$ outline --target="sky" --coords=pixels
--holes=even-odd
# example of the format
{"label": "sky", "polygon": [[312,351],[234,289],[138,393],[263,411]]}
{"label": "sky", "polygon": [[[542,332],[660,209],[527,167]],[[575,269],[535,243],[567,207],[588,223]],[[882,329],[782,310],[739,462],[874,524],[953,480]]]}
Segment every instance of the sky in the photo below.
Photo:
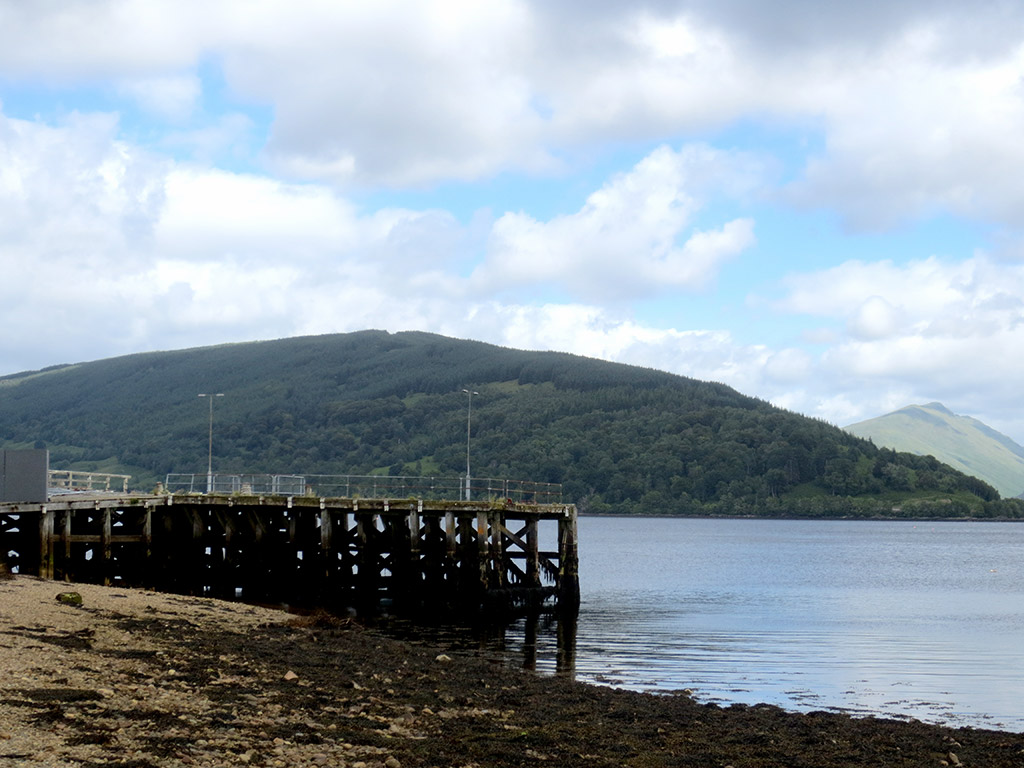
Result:
{"label": "sky", "polygon": [[524,349],[565,351],[710,380],[841,426],[916,403],[938,401],[1024,442],[1019,390],[1024,373],[1024,6],[1018,2],[751,0],[420,0],[48,0],[0,2],[0,375],[132,353],[367,329],[419,330]]}

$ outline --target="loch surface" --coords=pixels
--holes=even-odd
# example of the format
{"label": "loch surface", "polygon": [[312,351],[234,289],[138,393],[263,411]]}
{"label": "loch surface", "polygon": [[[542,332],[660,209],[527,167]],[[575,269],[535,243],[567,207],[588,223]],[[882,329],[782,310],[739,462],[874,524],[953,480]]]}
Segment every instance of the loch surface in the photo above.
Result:
{"label": "loch surface", "polygon": [[[699,700],[726,704],[767,702],[798,711],[821,710],[915,718],[930,722],[1024,731],[1024,524],[1007,523],[742,520],[583,517],[579,521],[582,599],[575,653],[577,679],[655,692],[691,689]],[[538,669],[552,663],[539,648]]]}

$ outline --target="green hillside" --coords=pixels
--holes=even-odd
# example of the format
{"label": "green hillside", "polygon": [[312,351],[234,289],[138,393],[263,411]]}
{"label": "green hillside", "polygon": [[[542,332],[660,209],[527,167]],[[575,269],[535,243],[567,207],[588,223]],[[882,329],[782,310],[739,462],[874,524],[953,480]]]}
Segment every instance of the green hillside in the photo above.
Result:
{"label": "green hillside", "polygon": [[932,403],[925,405],[912,405],[886,415],[847,426],[846,430],[855,435],[870,439],[878,445],[921,455],[931,455],[957,469],[980,479],[993,486],[1005,497],[1014,497],[1024,492],[1024,448],[976,419],[954,414],[939,403]]}
{"label": "green hillside", "polygon": [[701,382],[661,372],[558,353],[521,351],[422,333],[363,332],[134,355],[0,378],[0,443],[6,447],[46,445],[55,468],[131,473],[144,490],[168,473],[204,473],[206,468],[208,401],[197,398],[199,392],[225,393],[215,404],[214,471],[320,474],[462,475],[465,469],[467,387],[474,389],[472,431],[473,475],[563,483],[566,501],[576,502],[583,512],[632,514],[1017,516],[1024,504],[1000,501],[994,488],[931,459],[882,449],[828,424],[784,411],[719,384]]}

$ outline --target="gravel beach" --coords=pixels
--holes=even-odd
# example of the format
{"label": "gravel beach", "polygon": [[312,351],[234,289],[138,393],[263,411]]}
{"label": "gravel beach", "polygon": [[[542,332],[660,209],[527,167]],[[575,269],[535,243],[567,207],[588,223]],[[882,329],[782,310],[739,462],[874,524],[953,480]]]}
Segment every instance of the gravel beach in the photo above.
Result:
{"label": "gravel beach", "polygon": [[345,766],[353,768],[528,766],[709,766],[741,768],[781,766],[1024,766],[1024,735],[827,713],[794,714],[769,706],[719,706],[698,703],[686,696],[653,695],[592,686],[557,677],[544,677],[499,663],[489,655],[422,642],[397,640],[355,623],[322,614],[300,617],[273,610],[216,600],[87,585],[72,585],[21,576],[0,581],[0,766]]}

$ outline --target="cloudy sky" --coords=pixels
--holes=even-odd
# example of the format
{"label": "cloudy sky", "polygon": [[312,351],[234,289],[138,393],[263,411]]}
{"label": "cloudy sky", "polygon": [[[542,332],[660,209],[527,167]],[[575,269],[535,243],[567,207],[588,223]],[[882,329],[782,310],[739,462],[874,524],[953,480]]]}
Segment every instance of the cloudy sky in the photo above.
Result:
{"label": "cloudy sky", "polygon": [[939,401],[1024,441],[1020,396],[1024,365],[1024,7],[1017,2],[742,0],[620,2],[553,0],[288,0],[0,0],[0,374],[135,352],[363,329],[423,330],[528,349],[557,349],[718,381],[799,412],[842,425],[915,403]]}

